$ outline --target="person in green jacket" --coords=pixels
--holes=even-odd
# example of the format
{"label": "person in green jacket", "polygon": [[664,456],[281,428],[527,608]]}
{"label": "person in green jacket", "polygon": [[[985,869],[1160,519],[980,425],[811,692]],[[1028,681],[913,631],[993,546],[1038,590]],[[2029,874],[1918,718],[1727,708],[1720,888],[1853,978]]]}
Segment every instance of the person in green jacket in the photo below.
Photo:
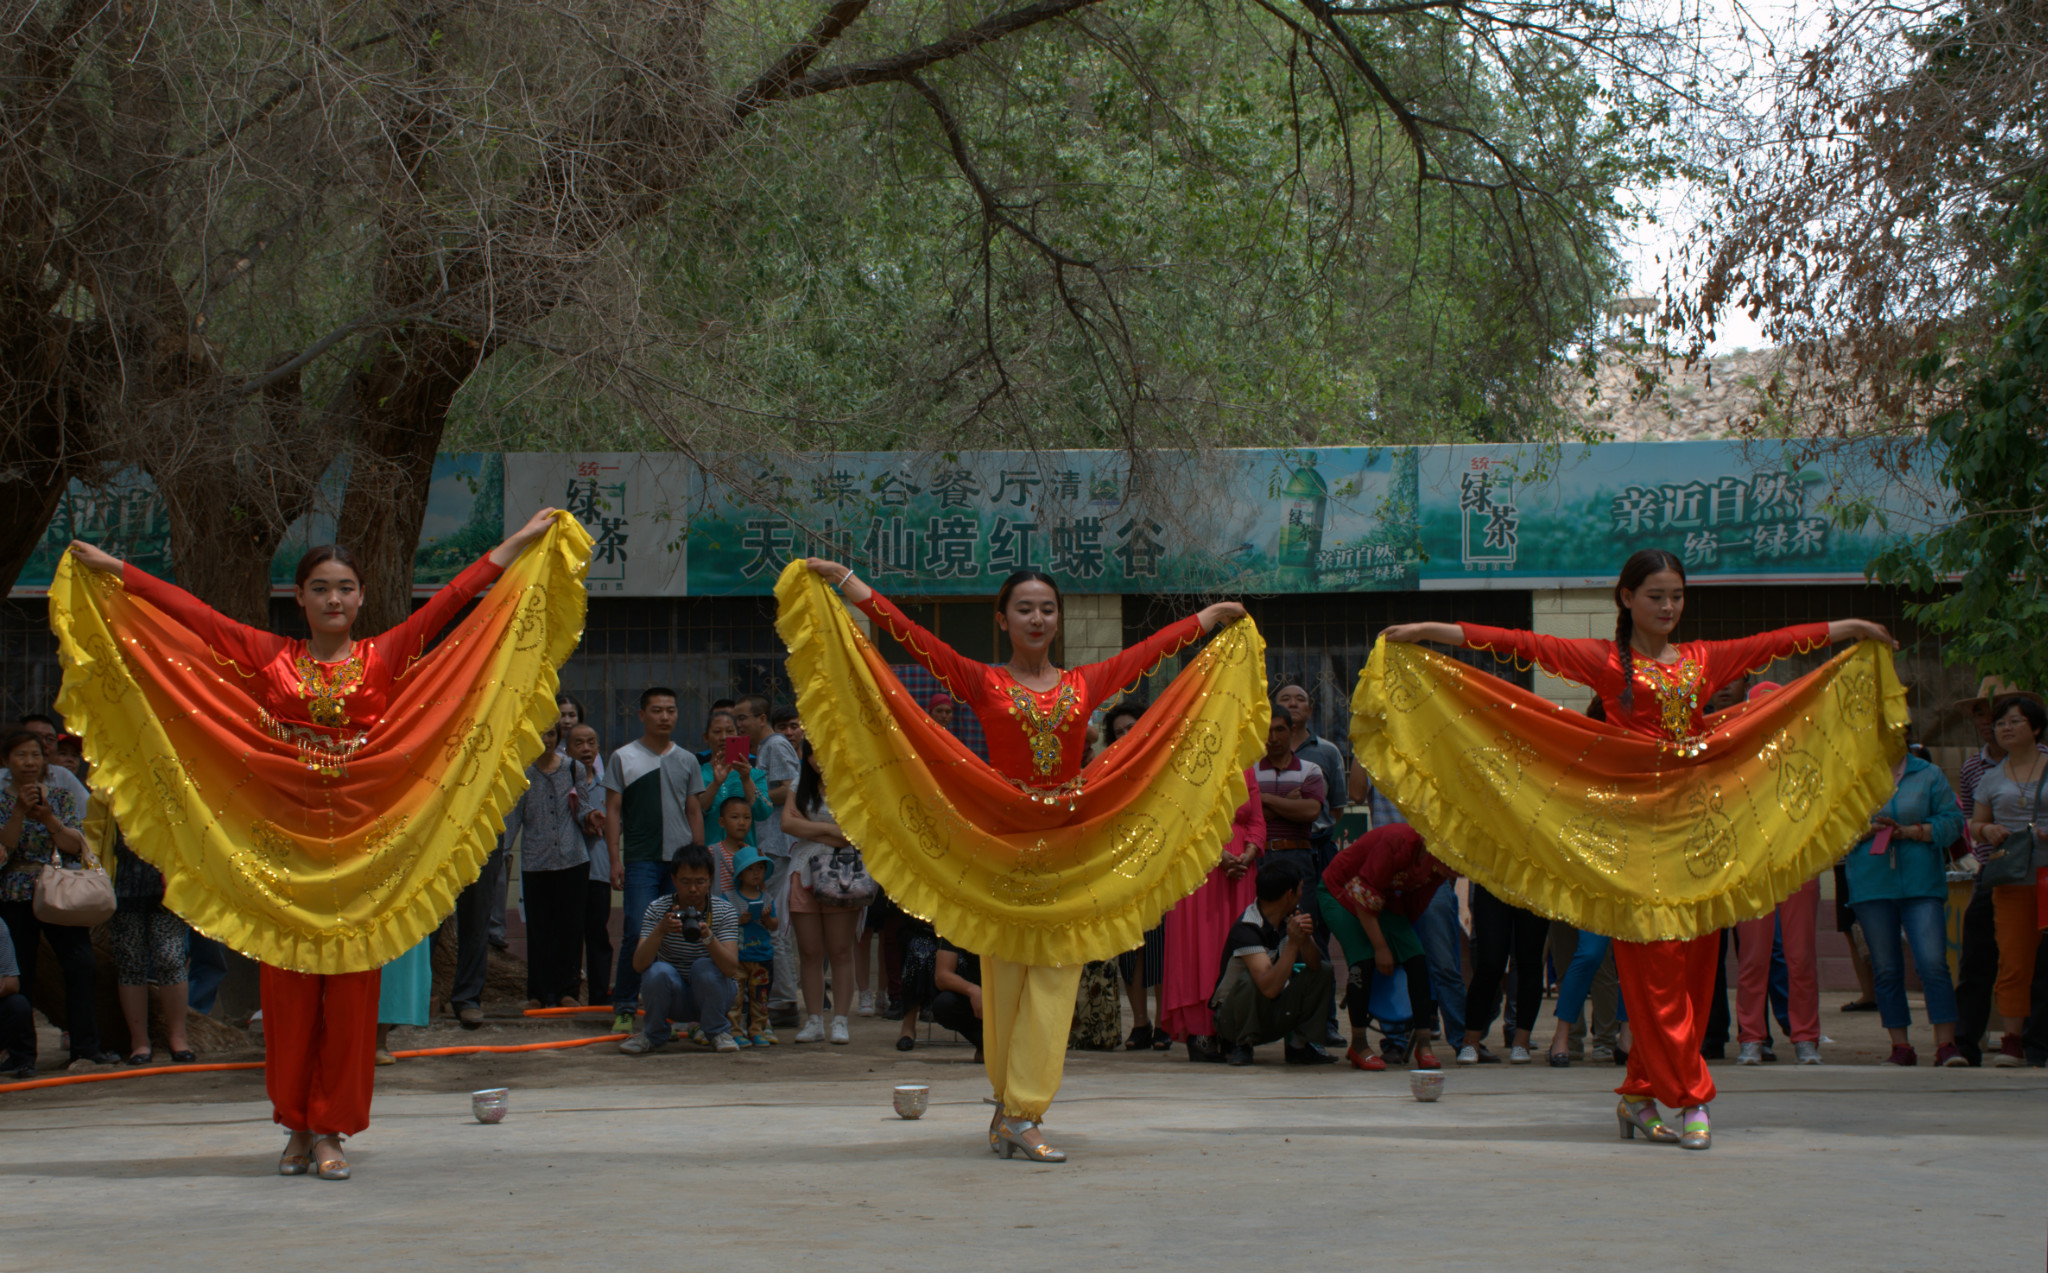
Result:
{"label": "person in green jacket", "polygon": [[1852,906],[1868,940],[1880,1018],[1894,1043],[1887,1063],[1912,1067],[1918,1059],[1907,1037],[1910,1018],[1904,991],[1902,936],[1911,949],[1937,1046],[1935,1065],[1960,1066],[1968,1064],[1955,1045],[1956,1001],[1947,961],[1945,910],[1948,850],[1961,836],[1964,818],[1952,788],[1939,767],[1910,754],[1901,763],[1893,796],[1872,818],[1870,834],[1850,852],[1844,863]]}

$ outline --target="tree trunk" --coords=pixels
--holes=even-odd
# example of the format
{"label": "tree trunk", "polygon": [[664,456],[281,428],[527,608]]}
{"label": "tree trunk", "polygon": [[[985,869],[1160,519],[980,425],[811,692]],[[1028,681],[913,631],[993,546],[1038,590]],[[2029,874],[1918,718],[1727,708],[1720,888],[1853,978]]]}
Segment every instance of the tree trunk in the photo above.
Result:
{"label": "tree trunk", "polygon": [[[268,629],[272,560],[290,525],[309,510],[321,479],[341,448],[326,430],[305,427],[299,381],[291,376],[267,389],[260,404],[260,433],[241,432],[244,445],[232,451],[216,449],[201,462],[151,470],[169,514],[171,548],[178,584],[224,615],[255,627]],[[197,432],[233,429],[235,421],[198,419],[187,426]],[[176,456],[180,449],[165,447],[161,453]]]}
{"label": "tree trunk", "polygon": [[92,411],[81,388],[100,343],[65,320],[27,312],[25,306],[7,305],[4,311],[10,331],[0,346],[0,472],[0,598],[7,594],[38,547],[73,477],[94,477],[100,469],[89,427]]}
{"label": "tree trunk", "polygon": [[11,590],[30,557],[37,551],[73,475],[71,464],[60,460],[17,460],[14,455],[18,425],[10,422],[6,447],[0,449],[0,598]]}
{"label": "tree trunk", "polygon": [[490,345],[442,330],[414,328],[394,332],[379,341],[377,358],[354,385],[352,406],[357,416],[348,483],[337,527],[337,540],[354,554],[364,570],[364,599],[357,630],[367,635],[389,630],[410,614],[413,567],[436,458],[454,396],[490,352]]}

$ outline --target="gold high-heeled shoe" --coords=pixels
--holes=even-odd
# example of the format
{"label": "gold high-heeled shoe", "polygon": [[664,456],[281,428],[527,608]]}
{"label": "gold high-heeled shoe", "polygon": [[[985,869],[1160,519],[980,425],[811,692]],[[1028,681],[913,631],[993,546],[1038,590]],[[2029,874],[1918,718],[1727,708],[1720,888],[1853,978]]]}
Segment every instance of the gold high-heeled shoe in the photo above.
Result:
{"label": "gold high-heeled shoe", "polygon": [[336,1153],[331,1158],[321,1157],[317,1161],[315,1174],[322,1180],[347,1180],[351,1178],[350,1166],[340,1152],[340,1136],[329,1135],[316,1138],[313,1143],[315,1148],[323,1141],[334,1141]]}
{"label": "gold high-heeled shoe", "polygon": [[1637,1130],[1642,1131],[1647,1139],[1654,1143],[1673,1143],[1681,1139],[1664,1124],[1653,1100],[1633,1102],[1624,1097],[1618,1103],[1616,1110],[1620,1138],[1632,1140]]}
{"label": "gold high-heeled shoe", "polygon": [[1689,1150],[1708,1150],[1711,1144],[1711,1128],[1707,1108],[1703,1106],[1697,1106],[1685,1111],[1683,1117],[1683,1130],[1679,1142],[1682,1148]]}
{"label": "gold high-heeled shoe", "polygon": [[302,1176],[308,1174],[310,1168],[309,1145],[294,1152],[289,1139],[287,1145],[281,1154],[277,1168],[279,1176]]}
{"label": "gold high-heeled shoe", "polygon": [[1029,1119],[1003,1118],[998,1126],[1002,1157],[1006,1160],[1019,1151],[1030,1161],[1049,1163],[1063,1163],[1068,1159],[1064,1152],[1043,1143],[1043,1138],[1035,1145],[1023,1140],[1021,1134],[1038,1128],[1039,1124]]}
{"label": "gold high-heeled shoe", "polygon": [[1003,1111],[1001,1102],[991,1098],[983,1098],[984,1103],[994,1107],[988,1131],[988,1141],[991,1152],[1000,1155],[1001,1151],[1000,1126],[1003,1120]]}

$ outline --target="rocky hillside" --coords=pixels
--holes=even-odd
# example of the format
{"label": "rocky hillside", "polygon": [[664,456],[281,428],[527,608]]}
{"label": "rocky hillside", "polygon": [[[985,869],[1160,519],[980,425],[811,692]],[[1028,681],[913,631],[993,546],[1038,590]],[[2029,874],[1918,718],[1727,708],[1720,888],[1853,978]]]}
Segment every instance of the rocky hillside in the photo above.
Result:
{"label": "rocky hillside", "polygon": [[1583,428],[1624,441],[1664,441],[1723,437],[1755,425],[1769,414],[1764,395],[1780,396],[1788,372],[1784,355],[1774,349],[1725,355],[1694,363],[1609,351],[1591,384],[1574,377],[1563,399],[1567,410]]}

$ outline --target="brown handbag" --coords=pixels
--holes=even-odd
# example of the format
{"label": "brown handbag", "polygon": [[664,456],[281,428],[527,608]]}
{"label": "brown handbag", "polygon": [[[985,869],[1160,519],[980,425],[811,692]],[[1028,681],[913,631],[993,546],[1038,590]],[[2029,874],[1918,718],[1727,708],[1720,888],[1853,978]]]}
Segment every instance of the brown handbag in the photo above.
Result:
{"label": "brown handbag", "polygon": [[110,920],[116,909],[116,899],[111,879],[88,848],[78,869],[67,869],[54,862],[45,865],[38,874],[34,890],[33,911],[37,920],[47,924],[93,927]]}

